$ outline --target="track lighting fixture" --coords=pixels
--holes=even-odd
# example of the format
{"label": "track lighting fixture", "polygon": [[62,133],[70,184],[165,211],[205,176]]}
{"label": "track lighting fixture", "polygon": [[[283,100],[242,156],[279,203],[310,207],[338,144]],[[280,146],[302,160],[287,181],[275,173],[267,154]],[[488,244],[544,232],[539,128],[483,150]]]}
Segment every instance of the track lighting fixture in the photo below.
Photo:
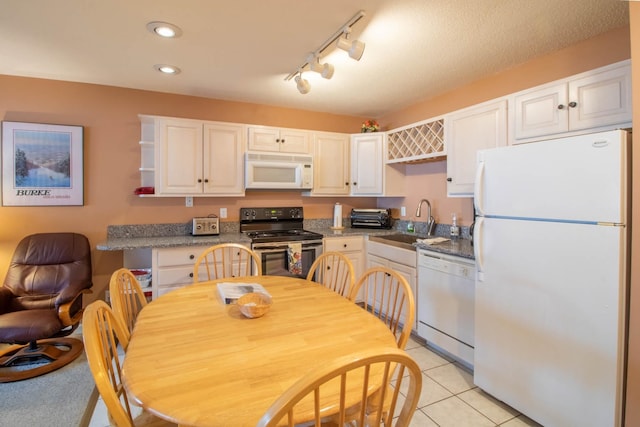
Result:
{"label": "track lighting fixture", "polygon": [[345,51],[347,51],[350,57],[355,60],[360,60],[363,54],[365,47],[365,43],[358,40],[354,40],[350,43],[349,36],[352,28],[346,27],[343,33],[343,37],[338,38],[337,47]]}
{"label": "track lighting fixture", "polygon": [[327,79],[331,79],[334,73],[334,66],[328,63],[320,64],[319,58],[316,54],[312,54],[307,58],[307,62],[310,66],[311,71],[319,73],[323,78]]}
{"label": "track lighting fixture", "polygon": [[308,81],[308,80],[302,78],[302,73],[300,70],[295,78],[295,83],[296,81],[298,91],[302,94],[307,94],[310,90],[310,85]]}
{"label": "track lighting fixture", "polygon": [[333,65],[327,63],[323,64],[320,63],[320,55],[330,46],[337,41],[337,47],[348,52],[349,56],[357,61],[361,59],[366,44],[358,40],[349,40],[352,26],[365,16],[365,12],[362,10],[356,14],[335,33],[321,45],[321,46],[308,56],[306,62],[301,65],[298,69],[285,77],[285,82],[295,78],[299,92],[306,95],[310,90],[310,86],[308,81],[302,78],[302,71],[308,66],[311,71],[320,73],[323,78],[327,79],[331,79],[334,73],[334,69]]}

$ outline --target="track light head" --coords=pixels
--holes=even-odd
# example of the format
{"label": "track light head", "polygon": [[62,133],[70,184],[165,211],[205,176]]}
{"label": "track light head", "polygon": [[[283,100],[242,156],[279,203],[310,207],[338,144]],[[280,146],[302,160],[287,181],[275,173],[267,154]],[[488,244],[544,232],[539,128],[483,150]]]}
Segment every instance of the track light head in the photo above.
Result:
{"label": "track light head", "polygon": [[295,78],[295,83],[296,81],[298,91],[302,94],[307,94],[310,90],[310,85],[308,81],[308,80],[302,78],[302,73],[300,72]]}
{"label": "track light head", "polygon": [[350,28],[346,28],[343,33],[342,37],[338,38],[337,47],[347,52],[351,58],[359,61],[363,54],[365,47],[365,43],[357,40],[350,41],[348,37],[351,30]]}
{"label": "track light head", "polygon": [[327,79],[331,79],[334,73],[335,69],[333,65],[328,63],[320,64],[319,60],[319,56],[316,54],[311,54],[307,59],[307,61],[310,66],[311,71],[319,73],[323,78]]}

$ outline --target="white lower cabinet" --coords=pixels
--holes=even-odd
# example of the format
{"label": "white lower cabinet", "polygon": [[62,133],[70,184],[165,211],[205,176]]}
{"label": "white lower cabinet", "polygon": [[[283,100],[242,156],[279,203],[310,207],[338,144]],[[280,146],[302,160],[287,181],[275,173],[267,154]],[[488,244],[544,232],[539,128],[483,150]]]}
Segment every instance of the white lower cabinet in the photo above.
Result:
{"label": "white lower cabinet", "polygon": [[[193,270],[195,261],[200,254],[209,246],[196,246],[165,248],[154,248],[152,251],[152,296],[154,299],[168,292],[186,285],[193,283]],[[206,280],[206,277],[201,276],[201,280]]]}
{"label": "white lower cabinet", "polygon": [[[154,248],[152,251],[152,295],[154,299],[166,293],[184,286],[193,283],[193,271],[195,262],[202,252],[212,245],[206,245],[202,246],[185,246],[169,248]],[[204,281],[208,280],[205,269],[201,268],[199,272],[199,281]]]}
{"label": "white lower cabinet", "polygon": [[353,266],[355,275],[355,283],[360,278],[364,271],[365,262],[364,255],[364,236],[350,236],[348,237],[325,237],[323,241],[323,248],[324,252],[334,251],[343,253],[351,262]]}
{"label": "white lower cabinet", "polygon": [[[394,246],[376,242],[367,241],[367,268],[378,267],[387,267],[397,272],[405,278],[409,284],[413,293],[416,310],[412,327],[414,331],[417,329],[417,303],[418,299],[417,288],[417,276],[416,263],[417,265],[416,251],[399,248]],[[400,316],[404,319],[404,315]]]}

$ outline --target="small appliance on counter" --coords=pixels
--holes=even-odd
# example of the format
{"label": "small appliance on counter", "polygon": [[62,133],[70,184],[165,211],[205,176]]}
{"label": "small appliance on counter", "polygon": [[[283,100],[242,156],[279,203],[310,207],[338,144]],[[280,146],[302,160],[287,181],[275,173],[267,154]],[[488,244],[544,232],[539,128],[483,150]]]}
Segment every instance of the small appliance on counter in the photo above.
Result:
{"label": "small appliance on counter", "polygon": [[207,217],[197,217],[193,218],[192,223],[192,235],[196,236],[211,235],[219,235],[219,219],[216,215],[212,214]]}
{"label": "small appliance on counter", "polygon": [[370,228],[390,229],[392,225],[391,222],[391,209],[352,209],[350,217],[351,227]]}

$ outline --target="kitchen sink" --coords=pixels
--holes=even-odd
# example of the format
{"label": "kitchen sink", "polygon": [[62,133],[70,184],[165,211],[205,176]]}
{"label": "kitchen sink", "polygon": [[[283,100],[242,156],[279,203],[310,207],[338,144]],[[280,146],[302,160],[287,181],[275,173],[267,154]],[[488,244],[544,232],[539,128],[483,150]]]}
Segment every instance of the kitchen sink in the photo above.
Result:
{"label": "kitchen sink", "polygon": [[412,234],[395,233],[397,234],[382,235],[376,236],[370,236],[369,240],[387,244],[407,249],[414,250],[416,246],[413,246],[417,239],[426,237]]}

